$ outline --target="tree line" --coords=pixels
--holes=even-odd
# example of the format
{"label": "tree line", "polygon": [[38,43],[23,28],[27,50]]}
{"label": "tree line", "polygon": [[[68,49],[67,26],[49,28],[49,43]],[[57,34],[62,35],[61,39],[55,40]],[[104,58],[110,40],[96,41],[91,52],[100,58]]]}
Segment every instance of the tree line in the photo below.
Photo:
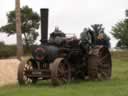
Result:
{"label": "tree line", "polygon": [[[29,48],[30,46],[34,44],[39,34],[38,35],[37,29],[39,28],[40,22],[40,17],[38,13],[33,11],[33,9],[28,7],[29,6],[25,6],[21,8],[21,26],[23,38],[23,44]],[[112,28],[111,34],[118,40],[117,47],[124,48],[128,48],[128,19],[127,19],[120,21],[115,24]],[[7,13],[7,19],[8,21],[6,25],[0,27],[0,32],[4,32],[8,34],[8,36],[15,34],[16,34],[16,27],[15,29],[16,23],[16,18],[15,14],[16,10],[12,10]],[[96,37],[99,32],[104,32],[104,29],[102,24],[95,24],[90,26],[92,27],[88,29],[92,30],[94,33],[95,31]],[[106,34],[106,37],[109,41],[109,38]]]}

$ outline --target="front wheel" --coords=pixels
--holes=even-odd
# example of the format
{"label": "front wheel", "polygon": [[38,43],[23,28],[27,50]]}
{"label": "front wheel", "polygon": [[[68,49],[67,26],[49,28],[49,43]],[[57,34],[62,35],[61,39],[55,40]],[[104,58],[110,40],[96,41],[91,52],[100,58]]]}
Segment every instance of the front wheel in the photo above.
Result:
{"label": "front wheel", "polygon": [[18,83],[21,85],[26,85],[30,84],[35,83],[37,82],[37,78],[33,77],[34,78],[28,76],[31,74],[31,73],[33,69],[32,64],[32,62],[30,61],[26,63],[25,62],[21,62],[18,69],[18,74],[17,75],[18,79]]}

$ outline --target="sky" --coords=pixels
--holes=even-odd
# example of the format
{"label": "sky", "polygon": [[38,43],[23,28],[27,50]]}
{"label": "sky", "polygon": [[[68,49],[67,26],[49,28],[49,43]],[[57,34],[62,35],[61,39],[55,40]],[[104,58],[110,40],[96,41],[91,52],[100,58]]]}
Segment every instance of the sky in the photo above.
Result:
{"label": "sky", "polygon": [[[114,26],[116,23],[125,18],[125,10],[128,9],[128,0],[21,0],[21,7],[27,5],[33,9],[34,11],[39,13],[40,15],[40,8],[49,8],[49,33],[53,31],[56,26],[58,26],[63,32],[67,33],[71,33],[76,34],[79,38],[79,35],[83,30],[86,27],[88,27],[93,24],[103,24],[103,25],[105,28],[105,33],[109,35],[111,39],[111,43],[112,47],[114,47],[117,41],[115,38],[113,38],[111,34],[110,34],[112,26]],[[0,15],[0,26],[7,24],[7,19],[6,15],[10,10],[14,10],[15,6],[15,0],[1,0],[0,3],[0,10],[1,8]],[[14,35],[9,37],[5,34],[0,34],[0,41],[3,41],[7,44],[15,44],[16,42],[16,36]],[[37,41],[37,43],[40,39],[40,36]],[[40,33],[40,28],[39,31]]]}

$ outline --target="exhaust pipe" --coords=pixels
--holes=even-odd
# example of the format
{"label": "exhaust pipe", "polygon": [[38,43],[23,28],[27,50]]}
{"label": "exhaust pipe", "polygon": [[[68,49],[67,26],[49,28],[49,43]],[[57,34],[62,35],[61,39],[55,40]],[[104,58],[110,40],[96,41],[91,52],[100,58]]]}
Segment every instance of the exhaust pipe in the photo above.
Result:
{"label": "exhaust pipe", "polygon": [[46,9],[40,9],[41,17],[41,44],[47,44],[48,40],[48,11],[50,10]]}

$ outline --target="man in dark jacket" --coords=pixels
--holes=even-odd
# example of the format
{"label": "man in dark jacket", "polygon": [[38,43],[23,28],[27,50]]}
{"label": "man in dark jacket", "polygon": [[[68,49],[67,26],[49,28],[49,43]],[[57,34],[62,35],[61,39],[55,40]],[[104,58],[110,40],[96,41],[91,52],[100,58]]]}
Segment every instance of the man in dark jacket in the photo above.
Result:
{"label": "man in dark jacket", "polygon": [[97,35],[96,45],[101,45],[105,47],[110,48],[110,44],[109,41],[110,39],[103,33],[99,33],[98,37]]}

